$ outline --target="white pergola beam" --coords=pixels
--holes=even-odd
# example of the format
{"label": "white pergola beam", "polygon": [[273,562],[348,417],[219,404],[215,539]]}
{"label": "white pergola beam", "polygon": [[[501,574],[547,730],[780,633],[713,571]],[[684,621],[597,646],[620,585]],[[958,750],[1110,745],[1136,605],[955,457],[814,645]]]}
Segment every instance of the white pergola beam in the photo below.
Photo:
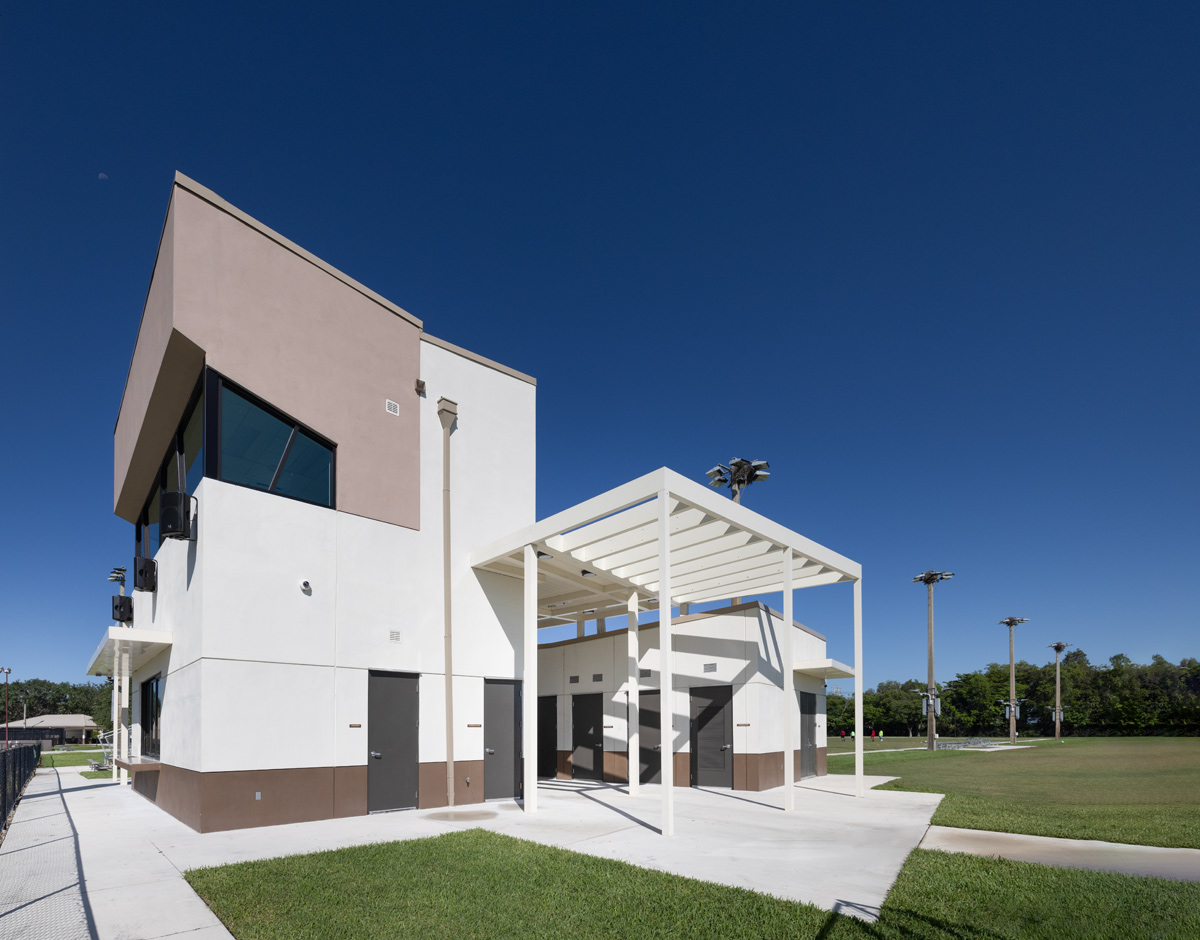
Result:
{"label": "white pergola beam", "polygon": [[[582,562],[593,561],[605,567],[612,567],[603,564],[605,557],[648,545],[652,546],[657,540],[658,525],[655,519],[645,524],[609,537],[598,540],[569,551],[570,555]],[[671,516],[671,534],[693,528],[704,520],[705,515],[701,510],[685,507],[682,511]]]}
{"label": "white pergola beam", "polygon": [[[781,589],[781,577],[777,577],[751,582],[738,581],[734,579],[727,579],[710,587],[698,588],[677,595],[676,600],[680,602],[699,603],[727,598],[731,596],[747,596],[751,594],[772,593]],[[845,577],[836,571],[795,579],[794,584],[795,589],[839,583]]]}
{"label": "white pergola beam", "polygon": [[[635,569],[640,565],[647,571],[652,571],[657,561],[657,538],[641,544],[632,545],[627,549],[594,559],[595,566],[602,570],[611,571],[620,568]],[[676,553],[693,546],[702,545],[727,534],[732,527],[721,519],[695,525],[672,536],[673,549]]]}

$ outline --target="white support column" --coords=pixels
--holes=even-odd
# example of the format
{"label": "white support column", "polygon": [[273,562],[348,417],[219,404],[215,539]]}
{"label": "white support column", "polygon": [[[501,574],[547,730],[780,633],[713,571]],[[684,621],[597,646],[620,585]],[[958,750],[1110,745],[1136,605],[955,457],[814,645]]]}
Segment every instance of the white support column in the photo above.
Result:
{"label": "white support column", "polygon": [[628,792],[630,796],[638,795],[640,781],[639,680],[638,593],[633,591],[628,599],[627,610],[628,623],[627,636],[628,676],[627,744]]}
{"label": "white support column", "polygon": [[[121,673],[122,677],[120,709],[120,734],[122,759],[127,762],[130,760],[130,694],[132,658],[130,644],[121,643]],[[125,783],[129,776],[128,772],[122,768],[120,775],[120,782]]]}
{"label": "white support column", "polygon": [[117,640],[114,655],[111,713],[112,734],[110,736],[110,749],[112,758],[111,767],[111,778],[118,781],[120,772],[116,766],[117,750],[119,741],[120,713],[120,642]]}
{"label": "white support column", "polygon": [[855,723],[855,795],[860,798],[865,796],[863,773],[863,745],[864,741],[863,718],[863,669],[862,646],[862,601],[861,578],[853,582],[854,667]]}
{"label": "white support column", "polygon": [[795,662],[793,647],[794,643],[793,630],[794,611],[793,606],[793,550],[787,546],[783,558],[783,636],[781,645],[784,709],[783,731],[784,735],[784,812],[793,812],[795,807],[794,722],[793,714],[797,707],[793,667]]}
{"label": "white support column", "polygon": [[537,704],[538,682],[537,617],[537,555],[534,545],[526,545],[524,549],[523,688],[522,700],[523,720],[523,804],[525,813],[534,813],[537,809]]}
{"label": "white support column", "polygon": [[577,638],[583,638],[585,635],[585,627],[586,619],[582,614],[576,617],[577,631]]}
{"label": "white support column", "polygon": [[664,489],[658,495],[659,640],[660,646],[660,720],[662,800],[661,833],[665,836],[673,835],[674,827],[674,725],[673,640],[671,619],[669,492]]}

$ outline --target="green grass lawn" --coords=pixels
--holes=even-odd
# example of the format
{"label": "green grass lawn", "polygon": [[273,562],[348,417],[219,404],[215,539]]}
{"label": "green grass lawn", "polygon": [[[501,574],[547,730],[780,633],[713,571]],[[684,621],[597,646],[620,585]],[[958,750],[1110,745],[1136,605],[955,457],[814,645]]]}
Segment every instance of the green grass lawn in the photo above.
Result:
{"label": "green grass lawn", "polygon": [[91,755],[84,753],[78,753],[70,751],[62,752],[42,752],[40,766],[45,767],[58,767],[81,766],[87,765],[90,759],[96,759]]}
{"label": "green grass lawn", "polygon": [[[935,825],[1162,846],[1200,848],[1200,738],[1070,738],[1057,745],[1051,740],[1031,748],[1002,753],[959,751],[909,751],[865,755],[865,773],[900,777],[882,788],[947,794],[932,819]],[[828,761],[830,773],[853,773],[853,761],[847,757]]]}
{"label": "green grass lawn", "polygon": [[82,771],[80,775],[81,776],[87,779],[98,780],[112,780],[112,775],[111,771],[92,771]]}
{"label": "green grass lawn", "polygon": [[740,889],[719,886],[573,853],[476,829],[436,837],[190,871],[187,879],[239,940],[421,938],[688,938],[812,938],[816,940],[909,940],[913,938],[1005,938],[1115,940],[1200,936],[1200,885],[1079,871],[918,850],[912,853],[875,924]]}

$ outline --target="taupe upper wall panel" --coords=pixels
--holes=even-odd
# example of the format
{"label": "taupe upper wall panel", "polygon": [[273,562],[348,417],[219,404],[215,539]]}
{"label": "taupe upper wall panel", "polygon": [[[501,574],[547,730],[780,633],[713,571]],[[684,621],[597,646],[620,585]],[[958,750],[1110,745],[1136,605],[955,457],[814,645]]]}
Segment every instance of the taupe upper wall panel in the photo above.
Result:
{"label": "taupe upper wall panel", "polygon": [[[169,343],[161,337],[177,333],[203,352],[207,364],[337,444],[337,509],[414,529],[419,527],[419,417],[414,385],[419,369],[420,321],[402,316],[336,272],[224,204],[197,186],[197,193],[177,181],[117,428],[116,439],[117,513],[134,519],[175,423],[164,433],[146,418],[159,409],[145,406],[167,390],[157,367],[168,361]],[[399,403],[399,416],[386,412],[385,399]],[[173,420],[178,423],[184,404],[179,404]]]}

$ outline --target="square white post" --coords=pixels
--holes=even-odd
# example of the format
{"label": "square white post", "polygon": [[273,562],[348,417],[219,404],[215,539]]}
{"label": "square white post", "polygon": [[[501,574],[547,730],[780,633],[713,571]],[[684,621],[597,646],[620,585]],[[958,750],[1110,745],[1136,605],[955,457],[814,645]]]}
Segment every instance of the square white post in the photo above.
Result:
{"label": "square white post", "polygon": [[[130,706],[130,697],[132,654],[131,644],[120,643],[121,669],[120,732],[120,739],[121,757],[127,763],[130,759],[131,751]],[[120,775],[120,782],[125,783],[129,776],[126,770],[122,769]]]}
{"label": "square white post", "polygon": [[537,555],[534,545],[525,545],[524,558],[523,689],[522,699],[523,717],[523,785],[524,811],[529,814],[537,811],[537,695],[538,691],[537,608]]}
{"label": "square white post", "polygon": [[658,492],[658,540],[660,680],[660,719],[662,802],[661,833],[665,836],[673,835],[674,783],[673,777],[674,753],[673,648],[671,613],[669,522],[669,492],[665,489]]}
{"label": "square white post", "polygon": [[794,726],[793,712],[797,709],[794,680],[793,623],[794,617],[793,602],[793,550],[789,546],[784,550],[783,567],[783,638],[781,649],[784,708],[783,724],[784,744],[784,812],[794,811],[795,805]]}
{"label": "square white post", "polygon": [[628,626],[627,633],[628,683],[627,740],[628,792],[630,796],[637,796],[640,782],[639,681],[638,596],[637,592],[632,592],[628,600],[627,607]]}
{"label": "square white post", "polygon": [[862,600],[860,579],[853,581],[854,659],[855,672],[854,683],[855,707],[855,795],[860,798],[865,796],[863,773],[863,744],[864,740],[863,719],[863,671],[862,648]]}

